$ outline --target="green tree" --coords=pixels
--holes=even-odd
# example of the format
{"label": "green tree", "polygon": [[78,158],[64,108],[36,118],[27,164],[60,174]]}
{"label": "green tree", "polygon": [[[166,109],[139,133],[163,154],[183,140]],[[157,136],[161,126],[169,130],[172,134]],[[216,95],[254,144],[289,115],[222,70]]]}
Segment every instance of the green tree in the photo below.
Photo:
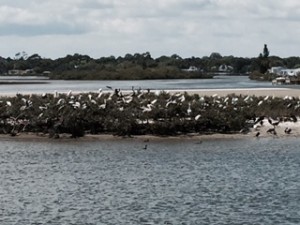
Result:
{"label": "green tree", "polygon": [[263,55],[264,58],[267,58],[269,56],[269,52],[268,48],[266,44],[264,44]]}
{"label": "green tree", "polygon": [[269,56],[269,52],[268,48],[266,44],[264,44],[263,53],[260,53],[259,58],[258,56],[258,60],[259,72],[263,74],[267,72],[270,67],[269,65],[269,61],[268,56]]}

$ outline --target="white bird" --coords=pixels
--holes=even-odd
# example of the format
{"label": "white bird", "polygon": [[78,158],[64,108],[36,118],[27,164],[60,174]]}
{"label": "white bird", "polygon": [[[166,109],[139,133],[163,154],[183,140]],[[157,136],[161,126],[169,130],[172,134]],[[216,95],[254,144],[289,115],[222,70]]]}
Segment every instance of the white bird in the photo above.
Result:
{"label": "white bird", "polygon": [[105,109],[106,107],[106,99],[104,99],[104,103],[100,105],[99,104],[99,109]]}
{"label": "white bird", "polygon": [[24,111],[27,107],[25,106],[21,106],[20,109],[20,111]]}
{"label": "white bird", "polygon": [[128,104],[134,99],[130,96],[125,96],[127,97],[123,97],[122,99],[124,103]]}
{"label": "white bird", "polygon": [[74,108],[80,108],[81,105],[80,102],[75,102],[73,105]]}
{"label": "white bird", "polygon": [[57,98],[58,96],[58,92],[55,90],[53,94],[54,98]]}
{"label": "white bird", "polygon": [[259,107],[263,102],[263,100],[261,100],[258,104]]}
{"label": "white bird", "polygon": [[12,103],[10,101],[6,101],[6,105],[8,106],[12,106]]}
{"label": "white bird", "polygon": [[97,97],[97,98],[101,98],[101,97],[103,93],[101,88],[99,89],[99,93]]}
{"label": "white bird", "polygon": [[92,104],[97,104],[97,103],[93,98],[91,101]]}
{"label": "white bird", "polygon": [[61,99],[59,99],[56,105],[60,105],[65,103],[65,101],[62,97]]}
{"label": "white bird", "polygon": [[191,104],[189,103],[188,105],[187,114],[190,115],[192,111],[191,108]]}
{"label": "white bird", "polygon": [[196,117],[195,115],[195,120],[197,121],[201,116],[199,113]]}
{"label": "white bird", "polygon": [[176,104],[177,103],[176,100],[172,100],[174,101],[169,101],[166,103],[166,107],[167,107],[171,104]]}
{"label": "white bird", "polygon": [[183,95],[179,98],[177,99],[180,100],[182,102],[186,101],[185,100],[185,96]]}
{"label": "white bird", "polygon": [[153,99],[155,100],[151,101],[151,104],[154,105],[157,101],[157,99]]}
{"label": "white bird", "polygon": [[244,102],[247,102],[250,98],[249,94],[244,100]]}
{"label": "white bird", "polygon": [[143,106],[140,108],[144,111],[142,112],[148,112],[152,111],[151,105],[152,106],[151,104],[146,105],[148,106]]}

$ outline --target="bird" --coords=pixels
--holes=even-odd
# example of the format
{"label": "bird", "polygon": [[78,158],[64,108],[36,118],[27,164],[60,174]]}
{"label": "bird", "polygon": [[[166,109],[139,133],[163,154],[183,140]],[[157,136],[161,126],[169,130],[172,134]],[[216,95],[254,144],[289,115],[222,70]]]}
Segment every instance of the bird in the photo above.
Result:
{"label": "bird", "polygon": [[199,113],[196,117],[195,115],[195,120],[197,121],[201,116]]}
{"label": "bird", "polygon": [[292,130],[291,128],[285,127],[287,128],[283,131],[287,134],[290,134]]}
{"label": "bird", "polygon": [[107,88],[111,90],[112,90],[112,87],[110,86],[106,86],[106,88]]}
{"label": "bird", "polygon": [[258,102],[257,106],[260,106],[263,102],[263,100],[262,100]]}
{"label": "bird", "polygon": [[259,137],[260,136],[260,132],[257,132],[255,135],[255,137]]}
{"label": "bird", "polygon": [[187,114],[190,115],[192,111],[191,108],[191,104],[189,103],[188,105]]}
{"label": "bird", "polygon": [[274,121],[269,118],[268,117],[268,122],[271,123],[269,124],[274,126],[274,127],[279,125],[280,121]]}
{"label": "bird", "polygon": [[147,144],[142,148],[145,150],[147,149]]}
{"label": "bird", "polygon": [[68,97],[72,95],[72,90],[69,90],[67,94]]}
{"label": "bird", "polygon": [[271,128],[267,130],[267,133],[271,133],[272,134],[277,135],[277,133],[275,129],[276,128]]}

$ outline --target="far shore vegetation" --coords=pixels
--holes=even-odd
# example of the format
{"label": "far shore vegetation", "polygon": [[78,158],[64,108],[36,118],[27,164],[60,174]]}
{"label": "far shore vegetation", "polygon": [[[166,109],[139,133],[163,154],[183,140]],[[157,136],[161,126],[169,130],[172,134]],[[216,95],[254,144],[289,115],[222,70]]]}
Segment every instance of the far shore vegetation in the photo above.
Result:
{"label": "far shore vegetation", "polygon": [[272,67],[279,66],[290,68],[300,68],[300,57],[295,57],[281,58],[277,56],[270,56],[267,45],[265,45],[262,52],[258,57],[252,58],[247,58],[231,56],[223,56],[217,52],[210,53],[211,56],[183,58],[176,54],[169,56],[161,56],[157,58],[153,58],[149,52],[131,54],[127,54],[123,57],[108,56],[95,59],[87,55],[75,54],[56,59],[44,58],[37,54],[29,55],[25,52],[17,53],[14,58],[6,58],[0,57],[0,74],[8,76],[14,75],[31,76],[45,76],[51,79],[78,80],[120,80],[175,79],[192,79],[211,78],[217,73],[223,73],[237,75],[248,75],[250,79],[262,80],[269,81],[274,79],[274,74],[269,74],[268,69]]}

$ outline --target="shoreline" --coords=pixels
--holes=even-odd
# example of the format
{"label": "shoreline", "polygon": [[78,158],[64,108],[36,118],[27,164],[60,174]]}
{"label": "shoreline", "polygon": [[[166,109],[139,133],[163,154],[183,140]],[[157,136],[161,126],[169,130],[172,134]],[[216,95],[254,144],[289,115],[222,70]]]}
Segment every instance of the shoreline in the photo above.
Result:
{"label": "shoreline", "polygon": [[193,133],[189,134],[182,134],[174,136],[167,136],[145,135],[120,136],[109,134],[102,134],[92,135],[88,134],[82,137],[78,138],[71,138],[69,134],[61,134],[60,138],[56,139],[47,137],[49,135],[44,135],[33,133],[20,133],[16,136],[11,136],[7,134],[0,134],[0,141],[29,141],[50,142],[59,143],[82,142],[90,142],[121,141],[130,141],[143,142],[147,145],[147,142],[161,142],[194,141],[199,142],[206,141],[229,140],[233,140],[250,139],[255,140],[269,138],[275,138],[279,139],[284,138],[300,138],[300,125],[298,129],[294,129],[291,134],[284,134],[284,132],[278,132],[277,135],[270,134],[266,132],[266,129],[261,130],[260,133],[261,133],[259,137],[255,136],[257,132],[254,128],[249,133],[245,134],[241,133],[225,134],[221,133],[205,134],[197,134]]}

